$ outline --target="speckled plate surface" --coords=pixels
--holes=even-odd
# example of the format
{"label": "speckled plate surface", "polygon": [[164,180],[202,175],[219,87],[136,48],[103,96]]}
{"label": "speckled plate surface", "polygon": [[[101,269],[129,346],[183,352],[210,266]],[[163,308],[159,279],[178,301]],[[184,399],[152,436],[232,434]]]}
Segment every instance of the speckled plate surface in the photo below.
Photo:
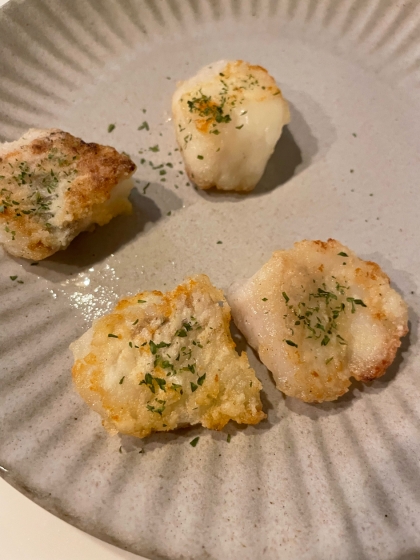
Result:
{"label": "speckled plate surface", "polygon": [[[132,198],[135,210],[130,218],[118,218],[91,234],[82,234],[67,250],[35,266],[0,254],[1,371],[0,376],[0,466],[6,480],[51,512],[101,539],[154,559],[414,559],[420,557],[420,390],[417,332],[419,262],[420,90],[420,5],[416,1],[358,0],[72,0],[14,0],[0,11],[0,140],[13,140],[29,127],[60,127],[89,141],[108,143],[130,154],[139,166]],[[335,237],[383,267],[409,303],[411,330],[387,375],[366,387],[356,384],[349,394],[335,403],[311,405],[283,397],[249,348],[249,357],[264,385],[263,402],[269,419],[256,427],[240,428],[231,424],[220,434],[196,428],[139,440],[109,436],[71,387],[69,343],[87,329],[93,318],[107,311],[120,296],[147,289],[170,289],[191,273],[205,272],[221,288],[256,271],[274,251],[303,238]],[[291,120],[257,189],[247,196],[200,193],[188,185],[175,147],[170,114],[170,98],[176,81],[219,58],[242,58],[266,67],[275,76],[291,106]],[[199,434],[200,442],[194,449],[188,442]],[[137,130],[145,119],[151,130]],[[152,168],[164,163],[166,174]],[[112,133],[106,132],[110,123],[117,125]],[[236,334],[240,349],[246,346]]]}

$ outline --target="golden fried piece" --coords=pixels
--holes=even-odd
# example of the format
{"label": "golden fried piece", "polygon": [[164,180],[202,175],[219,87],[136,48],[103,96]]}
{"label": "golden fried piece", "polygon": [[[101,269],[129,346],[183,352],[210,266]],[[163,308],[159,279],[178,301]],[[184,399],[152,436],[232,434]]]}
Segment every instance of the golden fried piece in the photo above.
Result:
{"label": "golden fried piece", "polygon": [[230,309],[221,291],[212,286],[207,276],[200,275],[187,280],[171,292],[144,292],[118,303],[113,312],[95,321],[91,329],[71,345],[75,360],[72,372],[76,388],[86,402],[103,417],[103,425],[111,433],[119,432],[143,438],[155,431],[168,431],[179,427],[201,423],[204,427],[219,430],[231,419],[239,423],[256,424],[265,417],[259,396],[261,385],[249,363],[245,353],[238,357],[229,331]]}
{"label": "golden fried piece", "polygon": [[68,246],[79,233],[90,228],[95,224],[104,225],[118,214],[131,212],[131,204],[127,198],[133,186],[130,178],[137,168],[128,156],[119,153],[113,148],[83,141],[57,129],[38,130],[32,128],[16,142],[0,144],[0,242],[8,252],[14,256],[37,260],[43,259]]}
{"label": "golden fried piece", "polygon": [[262,361],[273,374],[278,389],[291,396],[310,402],[332,401],[347,392],[352,378],[365,382],[370,381],[382,375],[394,359],[402,337],[407,333],[407,306],[397,292],[391,288],[389,279],[376,263],[360,260],[353,252],[333,239],[326,241],[303,241],[296,243],[291,250],[275,252],[270,260],[250,279],[240,286],[232,288],[229,299],[234,320],[249,342],[258,352]]}

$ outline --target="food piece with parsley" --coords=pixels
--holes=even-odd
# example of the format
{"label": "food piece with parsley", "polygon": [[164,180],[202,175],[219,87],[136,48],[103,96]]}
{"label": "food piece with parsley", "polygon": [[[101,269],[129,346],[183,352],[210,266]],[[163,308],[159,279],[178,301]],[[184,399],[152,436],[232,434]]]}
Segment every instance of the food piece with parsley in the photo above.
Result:
{"label": "food piece with parsley", "polygon": [[114,148],[84,141],[58,129],[31,129],[17,141],[0,144],[0,242],[12,256],[41,260],[67,247],[80,232],[91,229],[95,224],[104,225],[118,214],[131,212],[131,204],[127,198],[133,186],[131,177],[137,167],[128,156],[118,153]]}
{"label": "food piece with parsley", "polygon": [[266,165],[282,132],[283,126],[289,122],[290,117],[288,105],[274,79],[264,68],[240,60],[234,61],[221,60],[201,69],[196,76],[178,84],[172,100],[172,110],[176,136],[189,178],[201,189],[215,188],[220,190],[249,192],[254,188],[262,176]]}
{"label": "food piece with parsley", "polygon": [[260,396],[261,384],[249,364],[246,354],[238,355],[229,331],[230,309],[222,292],[213,286],[207,276],[201,275],[187,279],[173,291],[163,293],[158,291],[144,292],[119,302],[112,312],[95,321],[91,329],[71,345],[75,360],[72,372],[75,387],[88,405],[102,416],[105,428],[112,433],[118,432],[139,437],[148,436],[151,432],[166,431],[189,425],[200,424],[211,429],[220,430],[231,420],[247,424],[256,424],[264,418]]}
{"label": "food piece with parsley", "polygon": [[242,285],[232,287],[229,298],[234,320],[249,342],[258,352],[262,361],[272,373],[278,388],[288,395],[310,402],[332,401],[349,391],[352,377],[365,383],[383,375],[394,359],[402,338],[407,332],[407,306],[399,294],[390,287],[390,280],[376,263],[362,260],[352,251],[331,238],[326,242],[305,240],[297,243],[289,250],[275,252],[269,261],[251,278]]}

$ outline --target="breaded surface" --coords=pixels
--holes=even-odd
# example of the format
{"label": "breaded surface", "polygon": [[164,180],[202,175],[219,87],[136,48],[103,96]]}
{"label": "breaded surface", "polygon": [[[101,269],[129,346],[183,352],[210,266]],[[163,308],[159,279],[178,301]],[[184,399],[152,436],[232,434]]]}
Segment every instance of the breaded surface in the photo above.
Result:
{"label": "breaded surface", "polygon": [[393,361],[402,337],[407,333],[407,306],[398,293],[390,287],[390,280],[377,264],[362,260],[346,247],[330,238],[327,242],[306,240],[296,243],[291,250],[275,252],[270,260],[248,281],[231,289],[229,299],[234,320],[249,342],[258,352],[262,361],[272,373],[278,388],[285,393],[308,402],[334,400],[348,391],[352,377],[365,383],[381,376]]}
{"label": "breaded surface", "polygon": [[86,142],[58,129],[37,130],[31,129],[17,141],[0,145],[0,241],[8,252],[14,256],[37,260],[43,259],[66,247],[80,232],[90,228],[94,224],[104,225],[117,215],[131,212],[131,204],[127,198],[132,186],[130,178],[136,167],[129,157],[118,153],[114,148]]}
{"label": "breaded surface", "polygon": [[245,353],[238,357],[229,331],[230,309],[221,291],[212,286],[207,276],[200,275],[187,280],[171,292],[144,292],[119,302],[111,313],[95,321],[91,329],[70,346],[74,354],[73,379],[77,390],[90,407],[102,416],[103,424],[108,431],[144,437],[155,431],[168,431],[179,427],[201,423],[205,427],[220,431],[231,418],[239,423],[256,424],[265,417],[260,400],[261,385],[249,363]]}
{"label": "breaded surface", "polygon": [[289,122],[290,117],[288,105],[274,79],[264,68],[240,60],[232,61],[221,60],[201,69],[197,75],[188,80],[179,83],[173,96],[172,105],[173,118],[178,145],[183,156],[187,173],[191,180],[201,189],[208,189],[214,187],[221,190],[229,190],[246,192],[252,190],[258,182],[281,134],[283,126]]}

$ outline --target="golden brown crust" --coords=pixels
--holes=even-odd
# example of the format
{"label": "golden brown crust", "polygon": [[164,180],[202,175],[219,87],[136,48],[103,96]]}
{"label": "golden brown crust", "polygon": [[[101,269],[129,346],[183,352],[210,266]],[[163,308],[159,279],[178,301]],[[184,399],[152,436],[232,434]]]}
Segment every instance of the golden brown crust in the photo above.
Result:
{"label": "golden brown crust", "polygon": [[236,323],[259,354],[262,361],[273,373],[278,388],[288,395],[310,402],[333,401],[348,391],[352,378],[365,382],[381,377],[394,360],[403,336],[408,332],[407,307],[398,293],[391,288],[389,278],[376,263],[362,260],[347,247],[332,238],[327,241],[300,241],[287,251],[277,251],[255,276],[231,294],[230,301]]}
{"label": "golden brown crust", "polygon": [[[3,206],[3,211],[0,215],[0,226],[2,233],[0,240],[11,254],[27,258],[42,259],[65,247],[79,232],[94,223],[106,223],[114,215],[129,210],[130,204],[121,198],[118,204],[100,217],[101,206],[110,200],[114,187],[130,177],[137,168],[128,156],[118,153],[114,148],[84,141],[58,129],[40,130],[31,129],[19,141],[0,145],[0,202]],[[5,236],[4,231],[16,233]]]}
{"label": "golden brown crust", "polygon": [[[170,292],[143,292],[119,302],[113,312],[96,321],[92,329],[71,346],[75,356],[75,363],[72,370],[75,386],[87,403],[102,416],[106,430],[144,437],[155,431],[168,431],[184,425],[200,423],[207,428],[220,430],[232,419],[239,423],[255,424],[265,418],[259,396],[261,385],[249,365],[246,353],[238,357],[230,332],[230,309],[221,291],[214,287],[206,276],[200,275],[188,280]],[[150,375],[158,381],[152,391],[145,382]],[[166,343],[161,350],[149,341]],[[160,413],[152,411],[157,402],[162,409]],[[186,332],[179,334],[181,328]]]}
{"label": "golden brown crust", "polygon": [[[127,155],[118,153],[115,148],[94,143],[86,143],[81,139],[58,129],[52,129],[49,134],[43,137],[34,139],[27,147],[27,151],[36,156],[48,156],[52,149],[56,149],[73,161],[73,158],[77,158],[75,165],[78,171],[78,176],[72,181],[71,190],[66,191],[66,203],[71,205],[74,220],[85,216],[95,204],[100,204],[107,200],[113,187],[120,181],[130,177],[136,171],[136,165]],[[20,154],[19,160],[30,160],[30,156],[25,151]],[[13,158],[18,157],[15,151]],[[6,162],[11,158],[6,158]]]}
{"label": "golden brown crust", "polygon": [[405,324],[403,329],[400,330],[395,336],[388,340],[388,345],[385,349],[382,359],[377,362],[374,366],[362,372],[355,372],[351,371],[351,375],[356,379],[363,382],[369,382],[384,375],[389,367],[395,359],[396,354],[401,344],[401,338],[405,336],[409,331],[408,324]]}

